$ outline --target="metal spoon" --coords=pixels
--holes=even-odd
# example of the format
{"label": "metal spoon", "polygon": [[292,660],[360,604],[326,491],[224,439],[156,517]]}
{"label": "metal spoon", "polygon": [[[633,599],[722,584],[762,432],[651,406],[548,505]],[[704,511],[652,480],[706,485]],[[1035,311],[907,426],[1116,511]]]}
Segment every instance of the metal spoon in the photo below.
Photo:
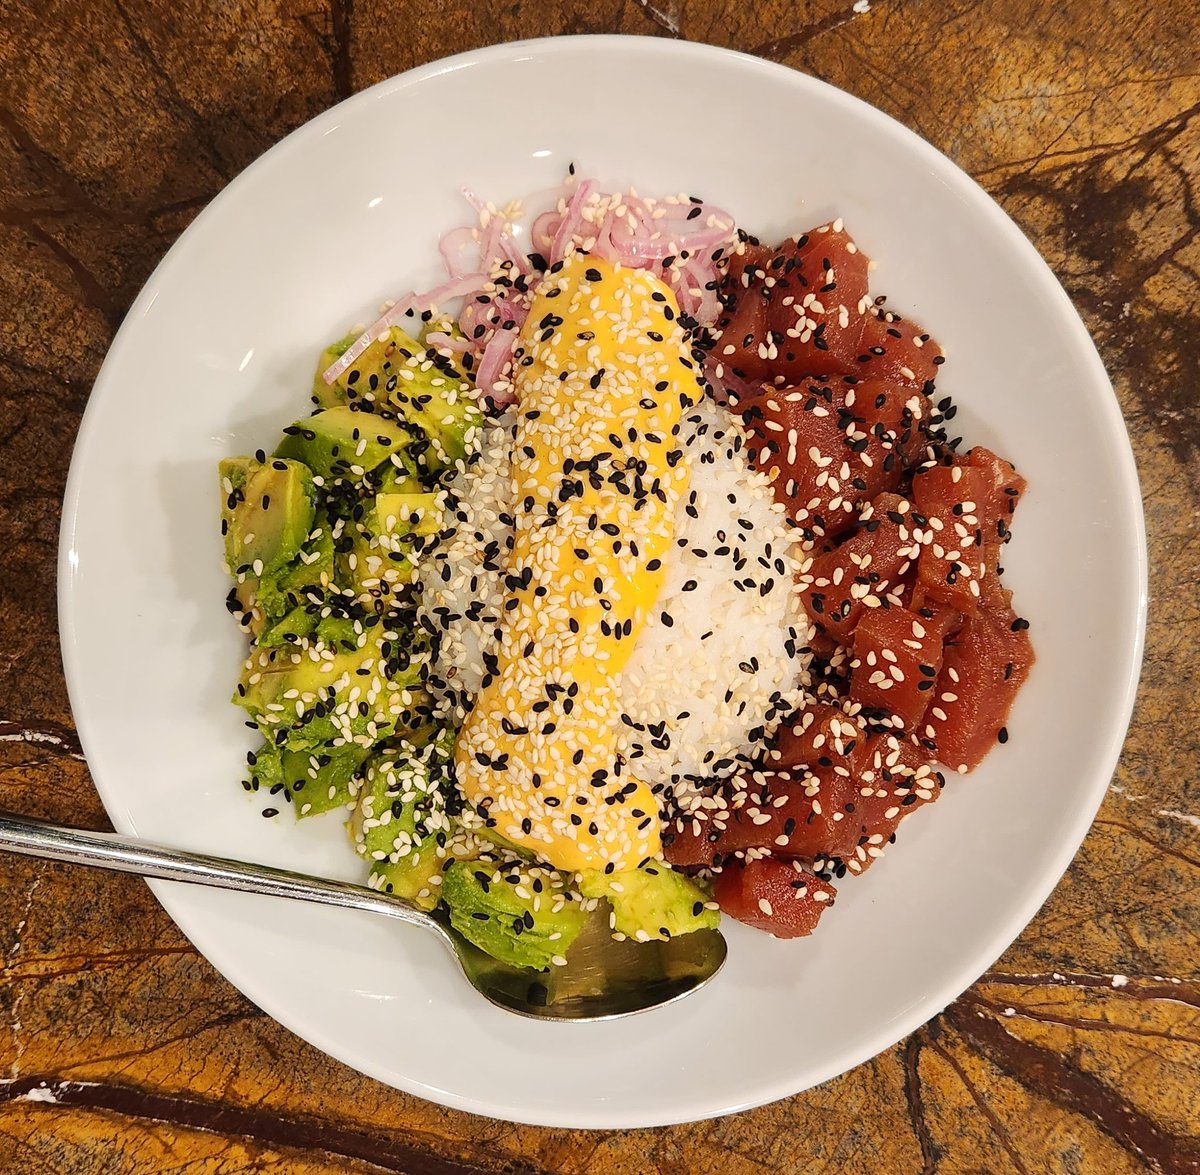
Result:
{"label": "metal spoon", "polygon": [[726,943],[717,930],[701,931],[666,940],[641,943],[612,941],[605,918],[593,919],[571,948],[567,965],[543,972],[507,965],[480,951],[454,930],[445,914],[424,912],[403,899],[346,882],[315,877],[276,868],[161,847],[135,838],[75,829],[5,815],[0,817],[0,849],[25,855],[170,880],[370,911],[433,931],[454,954],[469,982],[493,1004],[515,1013],[542,1020],[600,1020],[621,1017],[677,1000],[705,985],[720,969],[726,958]]}

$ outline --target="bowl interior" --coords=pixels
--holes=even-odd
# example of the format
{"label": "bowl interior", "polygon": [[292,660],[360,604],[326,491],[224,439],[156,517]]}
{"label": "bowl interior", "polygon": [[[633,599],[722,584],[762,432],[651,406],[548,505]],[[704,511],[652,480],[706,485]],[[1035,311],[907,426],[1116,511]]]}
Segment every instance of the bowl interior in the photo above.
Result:
{"label": "bowl interior", "polygon": [[[558,185],[572,159],[581,172],[648,193],[695,192],[731,210],[742,225],[769,238],[840,216],[876,264],[871,287],[920,319],[950,352],[940,389],[956,398],[962,435],[1011,457],[1031,483],[1005,563],[1019,612],[1029,618],[1039,661],[1010,719],[1011,741],[902,830],[899,843],[866,877],[847,882],[815,938],[784,944],[730,924],[730,961],[719,980],[683,1003],[625,1021],[586,1026],[540,1025],[499,1012],[476,997],[433,938],[362,915],[161,884],[158,895],[190,938],[249,997],[301,1036],[362,1071],[433,1100],[494,1116],[554,1125],[628,1127],[691,1119],[762,1103],[827,1079],[882,1050],[947,1004],[998,956],[1048,894],[1083,837],[1107,784],[1127,723],[1140,653],[1145,563],[1136,477],[1123,424],[1100,362],[1069,301],[1027,241],[972,181],[899,125],[844,94],[780,67],[698,46],[630,38],[579,38],[503,46],[424,68],[366,91],[297,131],[235,181],[179,240],[130,312],[97,383],[73,459],[62,537],[61,622],[72,703],[92,772],[116,827],[172,844],[350,878],[362,877],[336,818],[262,821],[237,784],[252,737],[227,701],[244,645],[224,611],[215,468],[219,457],[267,445],[305,406],[316,351],[394,294],[437,278],[437,234],[466,218],[460,185],[498,202]],[[534,103],[535,117],[496,117],[517,101]]]}

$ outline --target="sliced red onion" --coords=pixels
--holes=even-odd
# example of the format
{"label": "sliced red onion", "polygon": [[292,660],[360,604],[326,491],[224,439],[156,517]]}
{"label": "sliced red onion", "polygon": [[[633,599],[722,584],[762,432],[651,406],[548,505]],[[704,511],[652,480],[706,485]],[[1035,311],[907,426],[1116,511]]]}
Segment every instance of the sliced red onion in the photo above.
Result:
{"label": "sliced red onion", "polygon": [[513,262],[516,269],[526,276],[532,275],[534,271],[528,255],[522,252],[518,244],[510,234],[505,234],[502,244],[507,254]]}
{"label": "sliced red onion", "polygon": [[496,311],[490,298],[482,304],[476,297],[465,301],[458,319],[458,325],[464,336],[474,344],[474,340],[482,338],[483,334],[494,327]]}
{"label": "sliced red onion", "polygon": [[438,247],[448,274],[452,277],[459,277],[468,272],[482,268],[478,255],[473,265],[463,263],[463,253],[472,247],[479,254],[479,238],[477,230],[469,226],[461,226],[442,235]]}
{"label": "sliced red onion", "polygon": [[454,336],[442,331],[435,332],[431,331],[426,334],[424,341],[426,345],[440,351],[449,351],[459,355],[471,352],[473,348],[470,340],[459,336]]}
{"label": "sliced red onion", "polygon": [[530,239],[534,250],[542,254],[544,258],[548,258],[552,251],[555,238],[563,215],[559,212],[556,206],[538,215],[533,222],[530,229]]}
{"label": "sliced red onion", "polygon": [[691,255],[681,264],[674,267],[665,275],[665,279],[672,288],[683,311],[706,325],[712,324],[720,314],[720,304],[715,289],[706,288],[717,280],[717,269],[706,251],[702,256]]}
{"label": "sliced red onion", "polygon": [[582,180],[569,201],[550,248],[549,260],[553,263],[564,259],[573,249],[573,241],[583,228],[582,209],[596,187],[595,180]]}
{"label": "sliced red onion", "polygon": [[506,388],[498,387],[507,368],[511,363],[518,336],[518,329],[495,331],[480,354],[476,371],[476,384],[480,392],[490,397],[496,406],[500,407],[514,400],[510,380]]}
{"label": "sliced red onion", "polygon": [[470,189],[464,186],[461,190],[465,199],[474,207],[480,218],[480,225],[470,230],[479,244],[480,268],[491,270],[499,260],[508,260],[522,273],[528,274],[531,270],[528,260],[517,245],[513,235],[513,224],[507,217],[491,208]]}
{"label": "sliced red onion", "polygon": [[[631,192],[626,195],[601,193],[595,180],[585,179],[549,195],[556,204],[534,218],[529,229],[529,246],[553,265],[583,246],[616,265],[651,269],[673,288],[682,310],[704,324],[715,322],[721,308],[714,291],[706,288],[718,279],[718,268],[711,255],[715,249],[734,240],[734,221],[720,209],[681,198],[663,201],[646,200]],[[345,372],[379,334],[405,315],[465,297],[457,322],[466,338],[458,339],[437,331],[428,336],[432,345],[474,357],[478,388],[499,403],[511,392],[502,378],[533,295],[496,282],[497,275],[532,277],[532,267],[520,248],[513,223],[464,187],[463,195],[480,216],[478,225],[453,228],[440,239],[439,250],[450,278],[430,291],[406,295],[386,311],[322,375],[328,384]],[[655,264],[670,257],[680,258],[665,270]],[[584,212],[593,207],[590,220]]]}

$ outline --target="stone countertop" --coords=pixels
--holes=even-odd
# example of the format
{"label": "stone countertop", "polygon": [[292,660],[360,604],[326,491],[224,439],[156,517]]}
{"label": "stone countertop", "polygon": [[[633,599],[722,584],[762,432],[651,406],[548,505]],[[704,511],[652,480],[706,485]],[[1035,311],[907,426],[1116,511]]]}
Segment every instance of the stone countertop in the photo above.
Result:
{"label": "stone countertop", "polygon": [[248,1003],[198,956],[139,881],[16,859],[0,859],[0,1170],[15,1172],[562,1172],[574,1175],[668,1172],[1177,1172],[1200,1171],[1200,704],[1193,681],[1200,635],[1198,512],[1200,501],[1200,326],[1200,8],[1173,0],[908,0],[772,0],[756,6],[724,0],[560,0],[556,3],[382,0],[93,0],[86,4],[9,1],[0,36],[0,807],[82,825],[107,827],[74,734],[57,648],[54,563],[59,511],[73,438],[93,379],[123,313],[170,243],[231,177],[291,129],[351,93],[410,66],[488,42],[554,33],[619,32],[676,36],[733,46],[814,74],[873,103],[929,139],[980,181],[1031,237],[1078,305],[1112,375],[1137,454],[1146,505],[1151,573],[1146,662],[1132,728],[1108,798],[1067,876],[1024,934],[978,984],[907,1040],[838,1080],[774,1105],[714,1122],[623,1134],[523,1128],[445,1110],[363,1078],[302,1043]]}

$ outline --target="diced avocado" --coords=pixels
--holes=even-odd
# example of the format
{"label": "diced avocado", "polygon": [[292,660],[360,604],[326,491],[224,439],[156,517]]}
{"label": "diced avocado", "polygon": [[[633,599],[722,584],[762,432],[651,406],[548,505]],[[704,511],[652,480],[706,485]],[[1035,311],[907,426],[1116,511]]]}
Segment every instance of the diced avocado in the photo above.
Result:
{"label": "diced avocado", "polygon": [[317,639],[326,647],[336,651],[351,652],[359,645],[359,633],[360,623],[356,628],[356,622],[349,617],[330,615],[321,617],[316,628]]}
{"label": "diced avocado", "polygon": [[251,598],[257,621],[255,628],[259,635],[289,613],[297,605],[293,595],[280,589],[279,582],[280,575],[286,575],[289,570],[285,567],[281,573],[268,574],[259,579],[254,579],[251,588]]}
{"label": "diced avocado", "polygon": [[323,350],[319,358],[314,376],[312,394],[314,402],[321,408],[327,408],[346,403],[345,389],[338,381],[328,385],[322,375],[353,343],[358,336],[349,334]]}
{"label": "diced avocado", "polygon": [[242,629],[256,639],[263,630],[267,621],[262,609],[258,605],[257,592],[258,580],[252,575],[242,578],[242,582],[234,584],[226,598],[226,608],[237,620]]}
{"label": "diced avocado", "polygon": [[397,862],[386,860],[372,864],[369,882],[371,887],[408,900],[426,910],[432,910],[439,904],[440,887],[434,880],[450,860],[435,840],[427,839]]}
{"label": "diced avocado", "polygon": [[[422,430],[431,446],[426,454],[426,466],[435,473],[466,456],[483,418],[474,386],[455,369],[449,359],[413,339],[398,326],[390,326],[385,338],[376,338],[335,383],[347,402],[358,402],[370,410],[390,412]],[[327,388],[321,402],[326,402],[333,389]]]}
{"label": "diced avocado", "polygon": [[[365,772],[358,802],[348,823],[351,838],[359,855],[370,861],[381,861],[389,857],[398,858],[420,835],[417,830],[418,818],[417,795],[424,796],[428,778],[418,770],[397,771],[395,757],[390,754],[372,761]],[[416,784],[412,784],[412,776],[417,776]]]}
{"label": "diced avocado", "polygon": [[294,563],[277,578],[277,585],[281,592],[295,594],[310,586],[328,587],[334,580],[334,545],[330,520],[324,506],[319,506],[315,512],[312,525],[305,542]]}
{"label": "diced avocado", "polygon": [[424,356],[426,349],[398,326],[391,326],[377,335],[346,371],[341,373],[330,388],[330,395],[335,387],[343,403],[353,403],[370,412],[391,410],[390,397],[401,381],[415,383],[417,371],[401,377],[400,372],[407,364]]}
{"label": "diced avocado", "polygon": [[709,898],[693,881],[658,861],[636,869],[608,875],[598,870],[587,870],[580,874],[580,891],[587,897],[606,898],[612,906],[612,929],[635,940],[665,939],[703,929],[715,928],[719,922],[719,911],[709,908]]}
{"label": "diced avocado", "polygon": [[407,848],[439,833],[445,834],[450,829],[443,805],[452,764],[437,739],[420,746],[404,738],[391,743],[374,756],[365,771],[358,804],[350,822],[351,835],[358,852],[367,859],[377,861],[389,856],[396,859],[404,855]]}
{"label": "diced avocado", "polygon": [[269,740],[256,750],[247,754],[247,764],[248,776],[243,785],[249,791],[264,791],[269,792],[272,787],[282,782],[282,757],[278,748]]}
{"label": "diced avocado", "polygon": [[326,482],[342,478],[358,479],[388,460],[393,453],[400,454],[414,441],[411,432],[396,422],[373,414],[357,411],[345,404],[317,412],[286,427],[283,439],[276,450],[276,458],[289,458],[302,462]]}
{"label": "diced avocado", "polygon": [[477,947],[505,963],[542,970],[549,968],[556,957],[564,957],[587,919],[580,903],[551,869],[482,861],[456,861],[445,870],[441,891],[455,929]]}
{"label": "diced avocado", "polygon": [[347,728],[351,740],[361,745],[375,747],[382,739],[401,738],[421,747],[430,739],[435,726],[433,701],[423,688],[413,687],[403,691],[410,703],[404,707],[396,719],[381,723],[378,714],[369,708],[366,716],[356,709],[351,709],[348,727],[339,698],[335,697],[332,709],[335,717],[329,717],[330,707],[322,717],[317,707],[305,712],[305,717],[293,726],[279,725],[264,732],[278,739],[281,749],[309,753],[322,750],[346,738]]}
{"label": "diced avocado", "polygon": [[298,604],[279,618],[266,623],[258,634],[258,645],[263,648],[277,647],[294,643],[303,638],[311,636],[316,629],[318,617],[310,608]]}
{"label": "diced avocado", "polygon": [[382,493],[377,495],[356,525],[353,548],[340,558],[341,582],[356,588],[360,595],[386,595],[413,578],[420,553],[441,527],[441,513],[435,493]]}
{"label": "diced avocado", "polygon": [[226,560],[230,573],[251,575],[260,580],[271,577],[296,557],[307,539],[314,517],[314,488],[311,471],[298,461],[277,459],[261,462],[251,457],[236,457],[222,460],[219,468],[224,499],[222,515]]}
{"label": "diced avocado", "polygon": [[472,830],[475,836],[481,840],[502,850],[504,854],[533,861],[535,857],[531,851],[509,840],[497,832],[494,828],[486,827]]}
{"label": "diced avocado", "polygon": [[377,627],[364,637],[363,645],[351,651],[307,644],[255,649],[244,665],[233,700],[250,713],[267,733],[279,728],[306,727],[316,720],[329,725],[330,737],[354,735],[375,742],[391,734],[401,723],[414,722],[413,709],[425,700],[420,685],[428,652],[412,633],[406,640],[385,638]]}
{"label": "diced avocado", "polygon": [[348,804],[351,798],[351,782],[370,753],[370,749],[353,742],[340,745],[328,744],[308,750],[285,750],[282,754],[282,778],[292,795],[293,804],[298,818],[321,813]]}
{"label": "diced avocado", "polygon": [[434,493],[391,492],[376,495],[373,511],[375,533],[401,538],[410,534],[424,537],[437,533],[441,524],[441,510],[437,503],[438,495]]}
{"label": "diced avocado", "polygon": [[451,826],[444,805],[452,763],[440,739],[421,746],[403,739],[374,757],[364,773],[359,799],[347,827],[357,852],[371,863],[372,883],[431,908],[438,903],[435,895],[430,894],[431,879],[444,863],[445,853],[439,851]]}
{"label": "diced avocado", "polygon": [[421,480],[412,473],[397,468],[394,462],[389,461],[377,470],[372,480],[376,485],[377,493],[423,493],[426,489]]}
{"label": "diced avocado", "polygon": [[[254,632],[260,645],[268,647],[310,636],[317,626],[317,613],[324,592],[334,584],[336,570],[334,544],[331,525],[324,506],[319,506],[314,514],[313,525],[302,548],[294,560],[272,577],[267,577],[256,585],[256,602],[266,621]],[[314,596],[306,591],[310,588],[321,589]]]}

